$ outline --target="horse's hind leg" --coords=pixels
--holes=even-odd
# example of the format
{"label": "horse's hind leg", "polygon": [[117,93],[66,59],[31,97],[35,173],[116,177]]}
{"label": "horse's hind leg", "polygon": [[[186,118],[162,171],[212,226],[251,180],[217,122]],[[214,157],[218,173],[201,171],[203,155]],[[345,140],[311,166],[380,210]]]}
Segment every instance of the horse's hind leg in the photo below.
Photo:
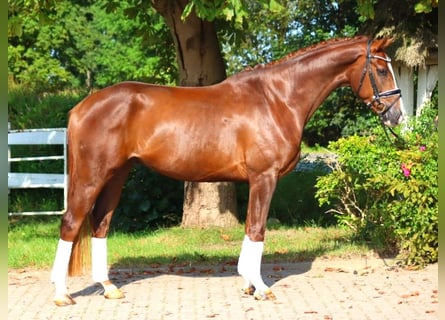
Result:
{"label": "horse's hind leg", "polygon": [[80,183],[70,182],[70,190],[69,201],[67,210],[62,219],[60,231],[60,238],[58,244],[55,258],[51,275],[51,282],[54,283],[56,291],[54,299],[55,304],[59,306],[69,305],[75,303],[68,293],[66,285],[66,278],[71,255],[73,250],[73,242],[78,239],[80,230],[83,224],[86,223],[87,216],[94,204],[99,188],[97,187],[82,188]]}
{"label": "horse's hind leg", "polygon": [[114,211],[118,204],[123,186],[131,168],[131,164],[127,163],[123,167],[119,169],[102,190],[96,202],[92,215],[93,230],[92,245],[92,277],[95,282],[101,283],[104,288],[104,297],[110,299],[117,299],[124,298],[124,294],[110,281],[108,276],[107,253],[107,236],[112,216]]}

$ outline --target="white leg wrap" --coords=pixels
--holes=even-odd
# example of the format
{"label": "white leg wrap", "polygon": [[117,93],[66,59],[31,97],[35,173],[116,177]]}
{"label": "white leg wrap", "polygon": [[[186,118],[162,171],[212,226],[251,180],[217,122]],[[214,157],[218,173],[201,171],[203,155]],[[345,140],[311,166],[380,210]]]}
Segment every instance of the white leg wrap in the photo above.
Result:
{"label": "white leg wrap", "polygon": [[252,285],[258,290],[263,291],[269,288],[264,284],[261,275],[261,263],[262,255],[264,247],[264,242],[254,242],[249,239],[247,235],[246,235],[243,242],[241,251],[238,263],[238,271],[240,275],[242,275],[246,282],[246,287]]}
{"label": "white leg wrap", "polygon": [[93,281],[98,282],[102,282],[108,280],[108,276],[107,253],[107,238],[98,238],[92,237],[92,275]]}
{"label": "white leg wrap", "polygon": [[51,282],[55,284],[56,294],[67,294],[66,279],[68,268],[69,262],[72,249],[73,242],[70,242],[59,239],[54,263],[51,275]]}

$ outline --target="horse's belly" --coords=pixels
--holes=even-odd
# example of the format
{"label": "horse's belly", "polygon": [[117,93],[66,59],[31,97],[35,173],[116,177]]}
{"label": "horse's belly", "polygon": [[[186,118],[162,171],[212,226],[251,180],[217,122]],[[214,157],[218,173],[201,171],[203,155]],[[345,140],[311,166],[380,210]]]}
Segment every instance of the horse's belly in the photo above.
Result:
{"label": "horse's belly", "polygon": [[236,157],[227,158],[227,156],[217,152],[205,153],[194,151],[190,151],[186,153],[179,153],[172,150],[159,151],[155,153],[147,153],[136,156],[140,161],[148,167],[162,174],[178,180],[207,182],[216,181],[243,181],[247,180],[247,176],[246,171],[239,161],[235,161]]}

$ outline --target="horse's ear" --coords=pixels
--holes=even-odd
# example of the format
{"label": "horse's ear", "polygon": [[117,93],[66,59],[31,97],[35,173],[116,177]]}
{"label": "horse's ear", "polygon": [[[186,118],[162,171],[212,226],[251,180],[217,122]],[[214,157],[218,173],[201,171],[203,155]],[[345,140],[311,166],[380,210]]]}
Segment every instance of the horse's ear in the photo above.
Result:
{"label": "horse's ear", "polygon": [[395,38],[391,37],[392,38],[387,37],[383,38],[374,40],[373,45],[375,51],[383,51],[392,44],[395,40]]}

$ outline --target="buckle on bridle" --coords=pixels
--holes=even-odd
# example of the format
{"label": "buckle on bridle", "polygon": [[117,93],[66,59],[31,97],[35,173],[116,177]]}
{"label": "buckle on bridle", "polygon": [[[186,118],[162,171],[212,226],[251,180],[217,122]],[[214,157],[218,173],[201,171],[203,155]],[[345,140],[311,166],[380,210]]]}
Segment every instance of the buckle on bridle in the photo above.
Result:
{"label": "buckle on bridle", "polygon": [[[367,106],[374,109],[374,110],[378,115],[382,116],[393,107],[394,104],[402,97],[401,93],[401,89],[397,88],[380,93],[376,96],[373,96],[373,100],[369,102],[368,101]],[[384,98],[389,97],[394,95],[398,95],[398,96],[390,105],[386,105],[386,104],[380,101],[380,98]]]}

